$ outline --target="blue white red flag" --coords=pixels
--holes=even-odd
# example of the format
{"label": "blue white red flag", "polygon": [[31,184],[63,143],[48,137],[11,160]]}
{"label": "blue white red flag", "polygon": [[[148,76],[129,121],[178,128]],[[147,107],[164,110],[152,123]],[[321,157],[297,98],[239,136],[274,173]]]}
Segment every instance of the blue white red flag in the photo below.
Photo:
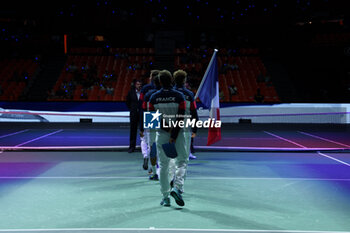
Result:
{"label": "blue white red flag", "polygon": [[[196,100],[198,96],[204,107],[209,109],[209,117],[214,121],[220,120],[219,92],[218,72],[217,55],[218,50],[216,48],[212,57],[203,78],[198,89],[195,98]],[[207,144],[208,146],[220,140],[221,140],[221,128],[214,127],[209,127],[208,137]]]}

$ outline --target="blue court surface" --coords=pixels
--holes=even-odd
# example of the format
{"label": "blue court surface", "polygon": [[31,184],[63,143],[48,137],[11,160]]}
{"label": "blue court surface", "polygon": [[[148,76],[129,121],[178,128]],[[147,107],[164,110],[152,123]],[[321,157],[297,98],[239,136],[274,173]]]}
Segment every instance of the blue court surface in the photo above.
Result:
{"label": "blue court surface", "polygon": [[142,169],[142,154],[138,151],[130,154],[126,152],[128,144],[128,127],[109,125],[48,125],[22,124],[9,127],[2,125],[0,132],[0,143],[2,150],[0,154],[0,232],[285,232],[350,232],[350,157],[349,148],[350,141],[347,127],[315,127],[237,126],[223,128],[223,139],[209,150],[205,150],[206,132],[202,130],[195,140],[197,160],[190,160],[183,196],[186,204],[181,209],[172,198],[170,207],[163,207],[159,205],[161,198],[159,182],[148,180],[148,172]]}

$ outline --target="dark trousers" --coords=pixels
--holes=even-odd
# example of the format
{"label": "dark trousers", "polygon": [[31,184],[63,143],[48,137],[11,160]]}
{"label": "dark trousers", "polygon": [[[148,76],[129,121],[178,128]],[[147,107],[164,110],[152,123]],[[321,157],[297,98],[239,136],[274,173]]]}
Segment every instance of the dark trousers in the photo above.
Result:
{"label": "dark trousers", "polygon": [[193,147],[194,142],[192,141],[195,139],[191,138],[190,152],[193,153],[195,153],[194,146]]}
{"label": "dark trousers", "polygon": [[138,112],[130,112],[130,141],[129,145],[130,149],[131,147],[135,148],[136,146],[137,131],[139,123],[139,116]]}

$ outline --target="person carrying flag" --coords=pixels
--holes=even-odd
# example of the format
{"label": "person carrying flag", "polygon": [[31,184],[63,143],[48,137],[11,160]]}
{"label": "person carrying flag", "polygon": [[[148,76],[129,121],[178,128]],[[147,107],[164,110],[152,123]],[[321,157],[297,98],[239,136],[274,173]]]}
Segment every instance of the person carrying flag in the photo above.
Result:
{"label": "person carrying flag", "polygon": [[[186,80],[187,78],[187,74],[186,72],[182,70],[177,70],[179,71],[174,72],[173,76],[175,85],[174,89],[180,92],[185,96],[186,104],[185,116],[191,116],[190,119],[194,119],[198,122],[198,117],[196,104],[193,93],[185,87]],[[186,149],[188,153],[189,157],[191,154],[191,138],[195,138],[197,131],[197,127],[195,126],[194,128],[190,129],[185,129],[185,141]]]}
{"label": "person carrying flag", "polygon": [[[215,122],[221,119],[220,118],[219,94],[218,70],[217,54],[218,50],[216,48],[212,57],[202,80],[196,94],[195,99],[199,98],[205,108],[209,109],[209,117],[215,121]],[[221,127],[209,127],[208,133],[207,146],[208,146],[220,140],[221,140]]]}

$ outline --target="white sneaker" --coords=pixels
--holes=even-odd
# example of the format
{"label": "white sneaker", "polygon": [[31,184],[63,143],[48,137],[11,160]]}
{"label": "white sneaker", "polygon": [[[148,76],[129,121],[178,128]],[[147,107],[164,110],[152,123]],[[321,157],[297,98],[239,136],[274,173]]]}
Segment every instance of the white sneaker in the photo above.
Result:
{"label": "white sneaker", "polygon": [[189,159],[192,160],[196,159],[197,157],[191,153],[189,155]]}

